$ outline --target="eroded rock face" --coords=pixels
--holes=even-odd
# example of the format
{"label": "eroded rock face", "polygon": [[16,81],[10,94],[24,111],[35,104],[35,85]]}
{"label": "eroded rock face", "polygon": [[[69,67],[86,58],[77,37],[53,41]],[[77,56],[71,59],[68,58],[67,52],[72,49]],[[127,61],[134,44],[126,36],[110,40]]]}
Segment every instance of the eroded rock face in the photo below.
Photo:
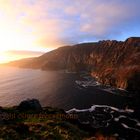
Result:
{"label": "eroded rock face", "polygon": [[67,69],[70,71],[88,71],[90,72],[92,76],[96,77],[98,81],[99,81],[103,84],[108,84],[115,87],[127,89],[130,91],[137,93],[140,91],[140,60],[140,37],[132,37],[123,42],[121,41],[109,40],[105,41],[101,41],[94,43],[89,43],[79,44],[72,46],[68,46],[59,48],[53,51],[47,53],[37,58],[31,59],[30,61],[28,60],[24,60],[22,64],[21,61],[17,61],[9,64],[22,67],[35,68],[39,68],[45,70],[54,70]]}

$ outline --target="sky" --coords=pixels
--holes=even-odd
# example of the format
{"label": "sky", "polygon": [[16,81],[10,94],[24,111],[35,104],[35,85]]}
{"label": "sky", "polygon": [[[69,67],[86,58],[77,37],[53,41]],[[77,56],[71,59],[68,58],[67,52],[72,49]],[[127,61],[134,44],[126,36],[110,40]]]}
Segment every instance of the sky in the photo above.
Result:
{"label": "sky", "polygon": [[27,57],[31,57],[38,56],[44,53],[52,50],[61,46],[70,45],[85,42],[94,42],[100,40],[124,40],[129,37],[134,36],[140,36],[140,13],[139,8],[140,4],[140,0],[0,0],[0,63],[6,62]]}

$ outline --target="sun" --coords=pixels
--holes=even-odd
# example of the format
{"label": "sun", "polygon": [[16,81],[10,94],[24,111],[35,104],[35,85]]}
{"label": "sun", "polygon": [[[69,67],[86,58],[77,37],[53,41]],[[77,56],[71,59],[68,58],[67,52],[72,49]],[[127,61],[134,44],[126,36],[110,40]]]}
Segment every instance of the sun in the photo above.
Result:
{"label": "sun", "polygon": [[[31,29],[29,25],[25,25],[19,22],[17,21],[19,20],[14,20],[14,22],[11,20],[5,17],[0,20],[0,63],[4,63],[15,60],[30,57],[34,57],[38,56],[30,53],[32,55],[29,55],[29,53],[23,55],[23,53],[19,54],[16,54],[6,53],[12,51],[22,52],[20,51],[26,52],[24,51],[33,52],[47,52],[52,50],[52,48],[48,46],[46,49],[46,45],[44,48],[44,44],[40,43],[40,41],[41,35],[36,33],[36,31]],[[1,14],[0,17],[1,19]]]}
{"label": "sun", "polygon": [[1,50],[0,55],[0,63],[5,63],[15,60],[22,59],[23,57],[24,56],[16,55],[9,55],[11,54],[6,51],[7,52],[2,52]]}
{"label": "sun", "polygon": [[19,31],[16,31],[16,30],[4,27],[5,28],[0,28],[0,51],[13,50],[17,50],[28,49],[26,48],[30,46],[28,45],[32,46],[32,37],[29,37],[28,34],[25,34]]}
{"label": "sun", "polygon": [[0,63],[5,63],[9,60],[8,59],[4,53],[5,52],[0,52]]}
{"label": "sun", "polygon": [[21,30],[16,29],[18,28],[13,28],[13,26],[7,26],[6,24],[4,25],[0,25],[0,63],[3,63],[8,62],[14,60],[15,60],[23,58],[19,55],[16,55],[14,56],[7,53],[6,53],[7,51],[16,50],[31,50],[35,47],[34,40],[35,40],[34,36],[30,36],[30,35]]}
{"label": "sun", "polygon": [[43,53],[53,50],[48,48],[43,48],[41,45],[36,42],[37,38],[37,37],[31,34],[27,34],[29,33],[22,30],[20,30],[17,28],[10,27],[12,28],[5,26],[1,26],[0,24],[0,63],[6,63],[11,61],[20,59],[30,57],[34,57],[38,56],[34,54],[31,55],[27,54],[20,53],[22,54],[12,54],[8,52],[14,51],[25,52],[25,51],[32,52],[45,52]]}

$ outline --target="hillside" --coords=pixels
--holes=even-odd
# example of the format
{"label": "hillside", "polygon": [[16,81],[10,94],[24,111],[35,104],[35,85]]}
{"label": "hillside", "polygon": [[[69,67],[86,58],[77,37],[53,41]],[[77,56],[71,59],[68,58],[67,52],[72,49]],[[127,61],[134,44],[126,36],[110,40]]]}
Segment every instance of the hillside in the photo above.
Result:
{"label": "hillside", "polygon": [[116,140],[121,139],[130,140],[134,139],[135,140],[139,139],[140,133],[139,129],[140,131],[139,120],[133,116],[135,116],[133,110],[120,110],[117,108],[106,106],[102,106],[96,105],[90,109],[90,111],[87,110],[83,111],[79,109],[77,113],[75,108],[66,112],[62,109],[55,108],[49,107],[42,107],[37,99],[29,99],[21,102],[18,106],[10,107],[0,107],[0,139],[3,140]]}
{"label": "hillside", "polygon": [[9,65],[16,66],[24,68],[32,68],[46,70],[55,70],[66,69],[70,71],[74,71],[78,72],[83,71],[87,71],[91,73],[91,75],[97,78],[97,80],[103,84],[125,89],[133,93],[139,93],[140,89],[140,55],[140,37],[132,37],[127,39],[123,42],[121,41],[111,40],[101,41],[93,43],[86,43],[69,46],[61,47],[57,49],[47,53],[39,57],[27,60],[26,59],[9,63]]}

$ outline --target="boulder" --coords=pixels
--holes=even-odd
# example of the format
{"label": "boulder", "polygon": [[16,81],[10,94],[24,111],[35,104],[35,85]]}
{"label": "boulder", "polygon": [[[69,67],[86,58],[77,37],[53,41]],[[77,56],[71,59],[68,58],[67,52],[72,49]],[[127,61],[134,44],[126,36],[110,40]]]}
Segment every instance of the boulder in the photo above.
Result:
{"label": "boulder", "polygon": [[17,108],[18,108],[19,111],[26,111],[30,110],[37,111],[41,111],[42,109],[42,108],[39,101],[36,99],[28,99],[23,101],[22,101]]}

